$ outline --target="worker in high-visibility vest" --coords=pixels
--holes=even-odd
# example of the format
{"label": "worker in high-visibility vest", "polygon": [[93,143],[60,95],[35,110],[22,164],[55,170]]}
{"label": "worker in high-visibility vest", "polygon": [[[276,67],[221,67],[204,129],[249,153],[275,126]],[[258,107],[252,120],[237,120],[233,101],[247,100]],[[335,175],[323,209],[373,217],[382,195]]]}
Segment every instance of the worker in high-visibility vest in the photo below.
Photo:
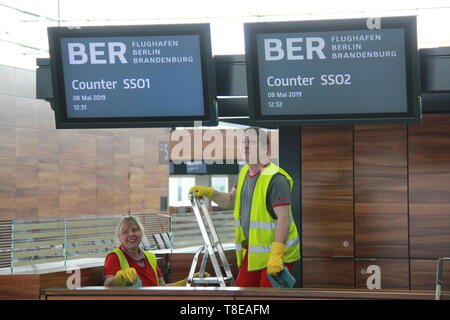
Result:
{"label": "worker in high-visibility vest", "polygon": [[155,254],[151,252],[142,250],[139,247],[144,233],[144,229],[140,221],[135,216],[123,216],[117,227],[116,235],[120,242],[120,246],[108,254],[105,259],[104,270],[104,286],[133,286],[137,287],[144,286],[186,286],[187,282],[187,278],[172,284],[165,284],[163,277],[157,263]]}
{"label": "worker in high-visibility vest", "polygon": [[234,209],[235,227],[235,240],[237,261],[240,270],[235,285],[242,287],[273,287],[266,273],[277,275],[285,265],[292,271],[294,262],[300,259],[300,242],[296,226],[292,218],[290,197],[293,185],[292,178],[282,169],[269,160],[270,141],[265,130],[257,128],[247,128],[244,133],[241,146],[241,152],[246,164],[240,171],[237,182],[229,193],[219,192],[210,187],[194,186],[189,190],[197,196],[204,196],[212,200],[224,209]]}

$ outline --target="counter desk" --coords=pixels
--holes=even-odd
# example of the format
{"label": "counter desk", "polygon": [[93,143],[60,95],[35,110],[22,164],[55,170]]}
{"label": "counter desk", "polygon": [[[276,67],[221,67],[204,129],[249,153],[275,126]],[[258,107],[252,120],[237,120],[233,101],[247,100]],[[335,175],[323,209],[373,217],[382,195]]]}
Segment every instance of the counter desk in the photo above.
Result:
{"label": "counter desk", "polygon": [[41,299],[48,300],[199,300],[203,301],[214,300],[298,300],[325,299],[388,299],[393,300],[397,299],[406,300],[434,300],[434,292],[416,291],[389,290],[327,289],[310,289],[304,288],[300,289],[296,288],[289,289],[259,288],[249,288],[229,287],[225,288],[213,287],[197,287],[193,288],[181,287],[167,287],[125,288],[87,287],[72,290],[55,288],[42,290],[41,295]]}

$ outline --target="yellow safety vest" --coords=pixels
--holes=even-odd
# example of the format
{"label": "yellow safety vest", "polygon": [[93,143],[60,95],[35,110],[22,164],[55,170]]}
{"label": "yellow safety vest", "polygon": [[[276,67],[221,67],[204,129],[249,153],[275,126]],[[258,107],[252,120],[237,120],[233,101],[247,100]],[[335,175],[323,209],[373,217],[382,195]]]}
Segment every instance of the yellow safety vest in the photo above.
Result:
{"label": "yellow safety vest", "polygon": [[[289,180],[291,192],[292,191],[293,183],[292,179],[284,170],[272,163],[271,163],[263,169],[256,183],[252,199],[252,205],[250,215],[250,226],[248,244],[248,271],[260,270],[267,268],[267,262],[270,255],[272,243],[275,237],[275,231],[277,224],[277,220],[273,219],[266,208],[266,199],[269,185],[272,178],[276,173],[281,173]],[[235,225],[235,242],[238,267],[242,265],[243,258],[245,254],[242,245],[246,239],[241,226],[241,218],[240,211],[241,193],[248,170],[248,165],[245,165],[240,171],[238,179],[234,211]],[[292,218],[292,212],[290,211],[291,222],[283,256],[283,263],[289,263],[300,259],[300,242],[296,226]]]}
{"label": "yellow safety vest", "polygon": [[[157,262],[156,255],[151,252],[142,250],[154,272],[156,280],[156,283],[158,283]],[[129,268],[129,265],[124,253],[123,253],[121,249],[117,248],[116,248],[109,254],[114,253],[115,253],[118,257],[121,269],[122,270]]]}

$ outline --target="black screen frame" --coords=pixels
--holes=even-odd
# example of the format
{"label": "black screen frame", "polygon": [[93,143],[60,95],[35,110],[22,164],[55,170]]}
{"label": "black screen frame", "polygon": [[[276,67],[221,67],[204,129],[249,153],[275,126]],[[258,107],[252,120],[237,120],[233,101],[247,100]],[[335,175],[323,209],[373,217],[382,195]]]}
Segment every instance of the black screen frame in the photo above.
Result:
{"label": "black screen frame", "polygon": [[[53,95],[56,129],[109,128],[136,128],[159,127],[190,127],[200,124],[204,126],[216,126],[218,122],[215,71],[211,45],[210,24],[204,23],[200,24],[183,24],[116,26],[59,27],[48,27],[49,48],[51,65]],[[203,94],[204,116],[174,116],[152,117],[106,117],[76,118],[67,116],[67,108],[61,46],[60,38],[118,37],[137,36],[159,36],[163,35],[199,35]]]}
{"label": "black screen frame", "polygon": [[402,16],[380,18],[381,28],[403,28],[405,37],[405,78],[407,97],[407,112],[401,113],[386,113],[332,114],[300,115],[261,115],[261,103],[257,47],[257,35],[271,33],[320,32],[324,31],[357,30],[367,30],[367,24],[368,18],[332,20],[297,21],[278,22],[248,23],[244,24],[244,29],[246,52],[246,62],[249,116],[250,125],[272,128],[283,126],[346,125],[359,124],[377,124],[420,123],[422,118],[420,92],[420,66],[419,53],[417,45],[417,16]]}

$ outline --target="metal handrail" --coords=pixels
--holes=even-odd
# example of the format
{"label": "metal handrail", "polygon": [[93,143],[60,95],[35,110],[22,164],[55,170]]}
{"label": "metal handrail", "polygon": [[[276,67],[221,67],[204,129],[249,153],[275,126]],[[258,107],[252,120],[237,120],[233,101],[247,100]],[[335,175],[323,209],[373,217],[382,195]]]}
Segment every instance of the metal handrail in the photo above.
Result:
{"label": "metal handrail", "polygon": [[445,258],[440,258],[437,260],[436,279],[436,283],[435,300],[440,300],[441,295],[442,279],[443,267],[444,261],[450,261],[450,257],[443,257]]}
{"label": "metal handrail", "polygon": [[[104,258],[117,244],[115,230],[118,222],[123,215],[116,214],[112,215],[67,217],[28,219],[16,219],[11,221],[11,239],[9,251],[10,255],[10,272],[13,273],[29,266],[46,263],[62,263],[65,268],[70,260],[88,258]],[[152,250],[157,247],[149,242],[145,234],[141,242],[144,250]],[[150,214],[131,214],[137,216],[142,223],[157,213]],[[156,230],[150,229],[144,227],[146,234]],[[167,231],[167,227],[161,227],[160,231]]]}

